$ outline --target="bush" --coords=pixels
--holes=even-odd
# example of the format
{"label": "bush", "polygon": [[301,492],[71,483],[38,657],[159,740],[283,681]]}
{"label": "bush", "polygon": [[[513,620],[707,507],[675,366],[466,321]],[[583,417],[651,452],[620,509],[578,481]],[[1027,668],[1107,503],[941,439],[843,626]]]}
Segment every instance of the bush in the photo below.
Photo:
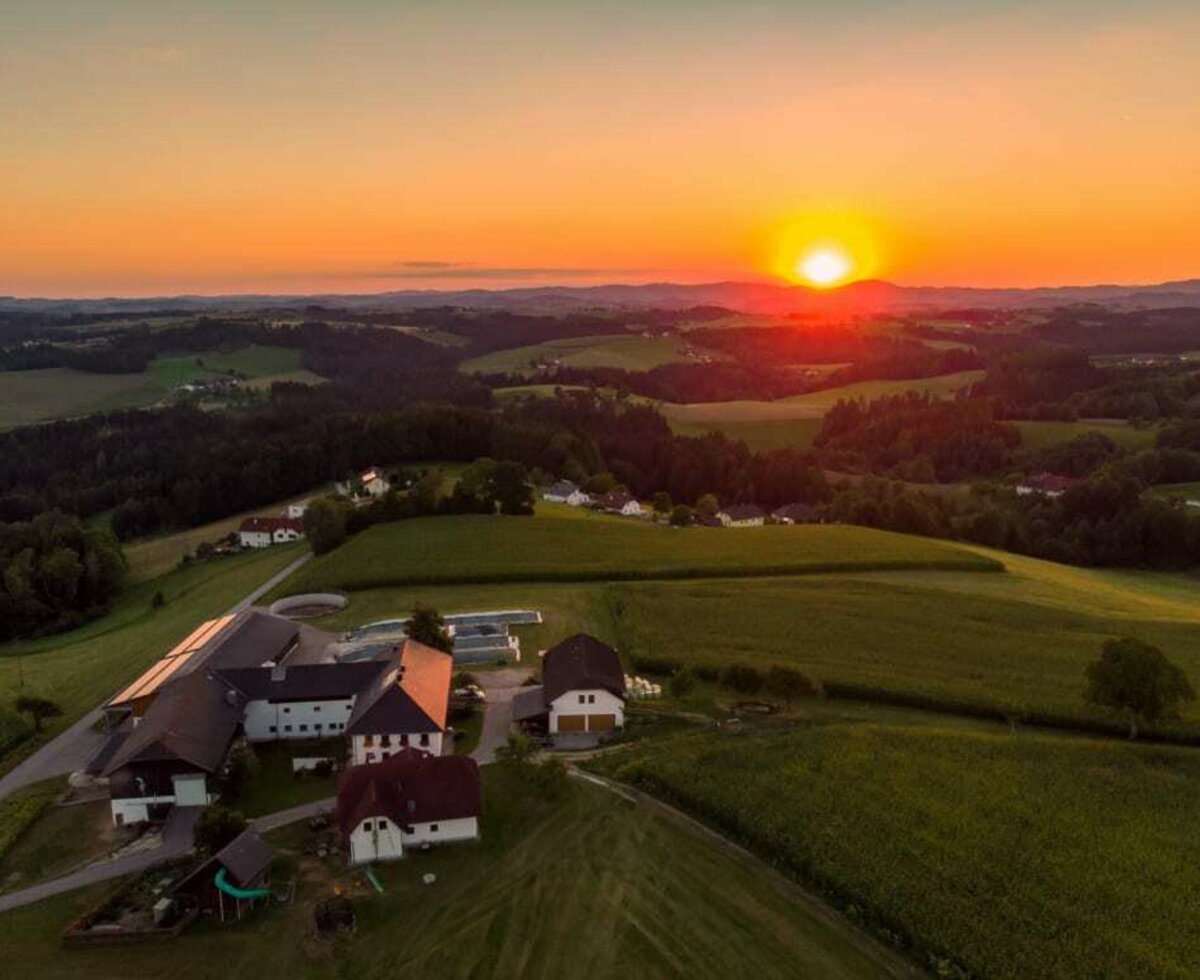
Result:
{"label": "bush", "polygon": [[684,666],[675,670],[668,683],[669,692],[673,698],[685,698],[695,687],[695,675],[689,667]]}
{"label": "bush", "polygon": [[763,686],[763,676],[756,668],[743,664],[731,664],[725,668],[721,675],[721,681],[722,685],[747,696],[753,696],[759,693]]}
{"label": "bush", "polygon": [[216,853],[246,830],[247,822],[241,813],[218,804],[206,807],[201,813],[193,831],[193,842],[196,852],[202,856],[209,856]]}

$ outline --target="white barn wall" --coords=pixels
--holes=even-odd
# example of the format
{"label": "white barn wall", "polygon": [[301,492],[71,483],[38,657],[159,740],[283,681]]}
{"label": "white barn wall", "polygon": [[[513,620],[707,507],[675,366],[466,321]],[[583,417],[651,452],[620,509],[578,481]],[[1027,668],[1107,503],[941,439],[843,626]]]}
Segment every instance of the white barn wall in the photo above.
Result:
{"label": "white barn wall", "polygon": [[[616,727],[623,727],[625,705],[623,700],[604,689],[569,690],[550,703],[549,720],[549,732],[558,733],[558,718],[559,714],[574,715],[584,714],[591,715],[599,715],[612,714],[616,716]],[[595,703],[586,703],[586,699],[591,696],[595,696]],[[579,696],[585,697],[585,703],[579,703]]]}
{"label": "white barn wall", "polygon": [[[245,735],[249,741],[270,741],[292,739],[306,739],[345,735],[345,725],[350,715],[354,702],[352,698],[308,701],[274,702],[263,700],[254,700],[247,703],[244,724]],[[275,732],[270,731],[272,726],[276,728]],[[318,732],[316,725],[322,726]]]}

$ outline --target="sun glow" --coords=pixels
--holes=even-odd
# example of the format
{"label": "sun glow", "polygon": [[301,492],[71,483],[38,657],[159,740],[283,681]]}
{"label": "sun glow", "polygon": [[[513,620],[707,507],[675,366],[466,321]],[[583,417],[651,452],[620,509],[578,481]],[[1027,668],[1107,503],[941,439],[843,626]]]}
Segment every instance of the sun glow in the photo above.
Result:
{"label": "sun glow", "polygon": [[825,288],[837,285],[848,277],[852,267],[851,261],[845,253],[833,248],[823,248],[802,256],[797,260],[795,270],[798,276],[814,286]]}

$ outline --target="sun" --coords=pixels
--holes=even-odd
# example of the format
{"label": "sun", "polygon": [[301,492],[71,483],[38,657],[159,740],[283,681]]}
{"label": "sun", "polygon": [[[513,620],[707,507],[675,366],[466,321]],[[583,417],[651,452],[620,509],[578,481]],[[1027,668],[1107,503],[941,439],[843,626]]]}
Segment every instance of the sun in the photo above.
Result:
{"label": "sun", "polygon": [[816,287],[825,288],[831,287],[845,280],[851,271],[852,263],[845,253],[835,248],[822,248],[804,254],[797,259],[795,267],[796,275]]}

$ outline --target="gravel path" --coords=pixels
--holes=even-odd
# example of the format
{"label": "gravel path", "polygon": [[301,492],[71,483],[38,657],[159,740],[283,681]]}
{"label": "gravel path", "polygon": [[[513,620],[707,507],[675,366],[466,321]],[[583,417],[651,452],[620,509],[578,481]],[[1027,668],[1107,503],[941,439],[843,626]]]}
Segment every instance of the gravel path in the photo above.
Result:
{"label": "gravel path", "polygon": [[514,695],[519,691],[531,671],[527,668],[506,668],[493,671],[480,671],[476,676],[480,685],[484,689],[487,699],[481,737],[471,756],[481,766],[495,761],[496,750],[506,744],[511,725],[511,702]]}

